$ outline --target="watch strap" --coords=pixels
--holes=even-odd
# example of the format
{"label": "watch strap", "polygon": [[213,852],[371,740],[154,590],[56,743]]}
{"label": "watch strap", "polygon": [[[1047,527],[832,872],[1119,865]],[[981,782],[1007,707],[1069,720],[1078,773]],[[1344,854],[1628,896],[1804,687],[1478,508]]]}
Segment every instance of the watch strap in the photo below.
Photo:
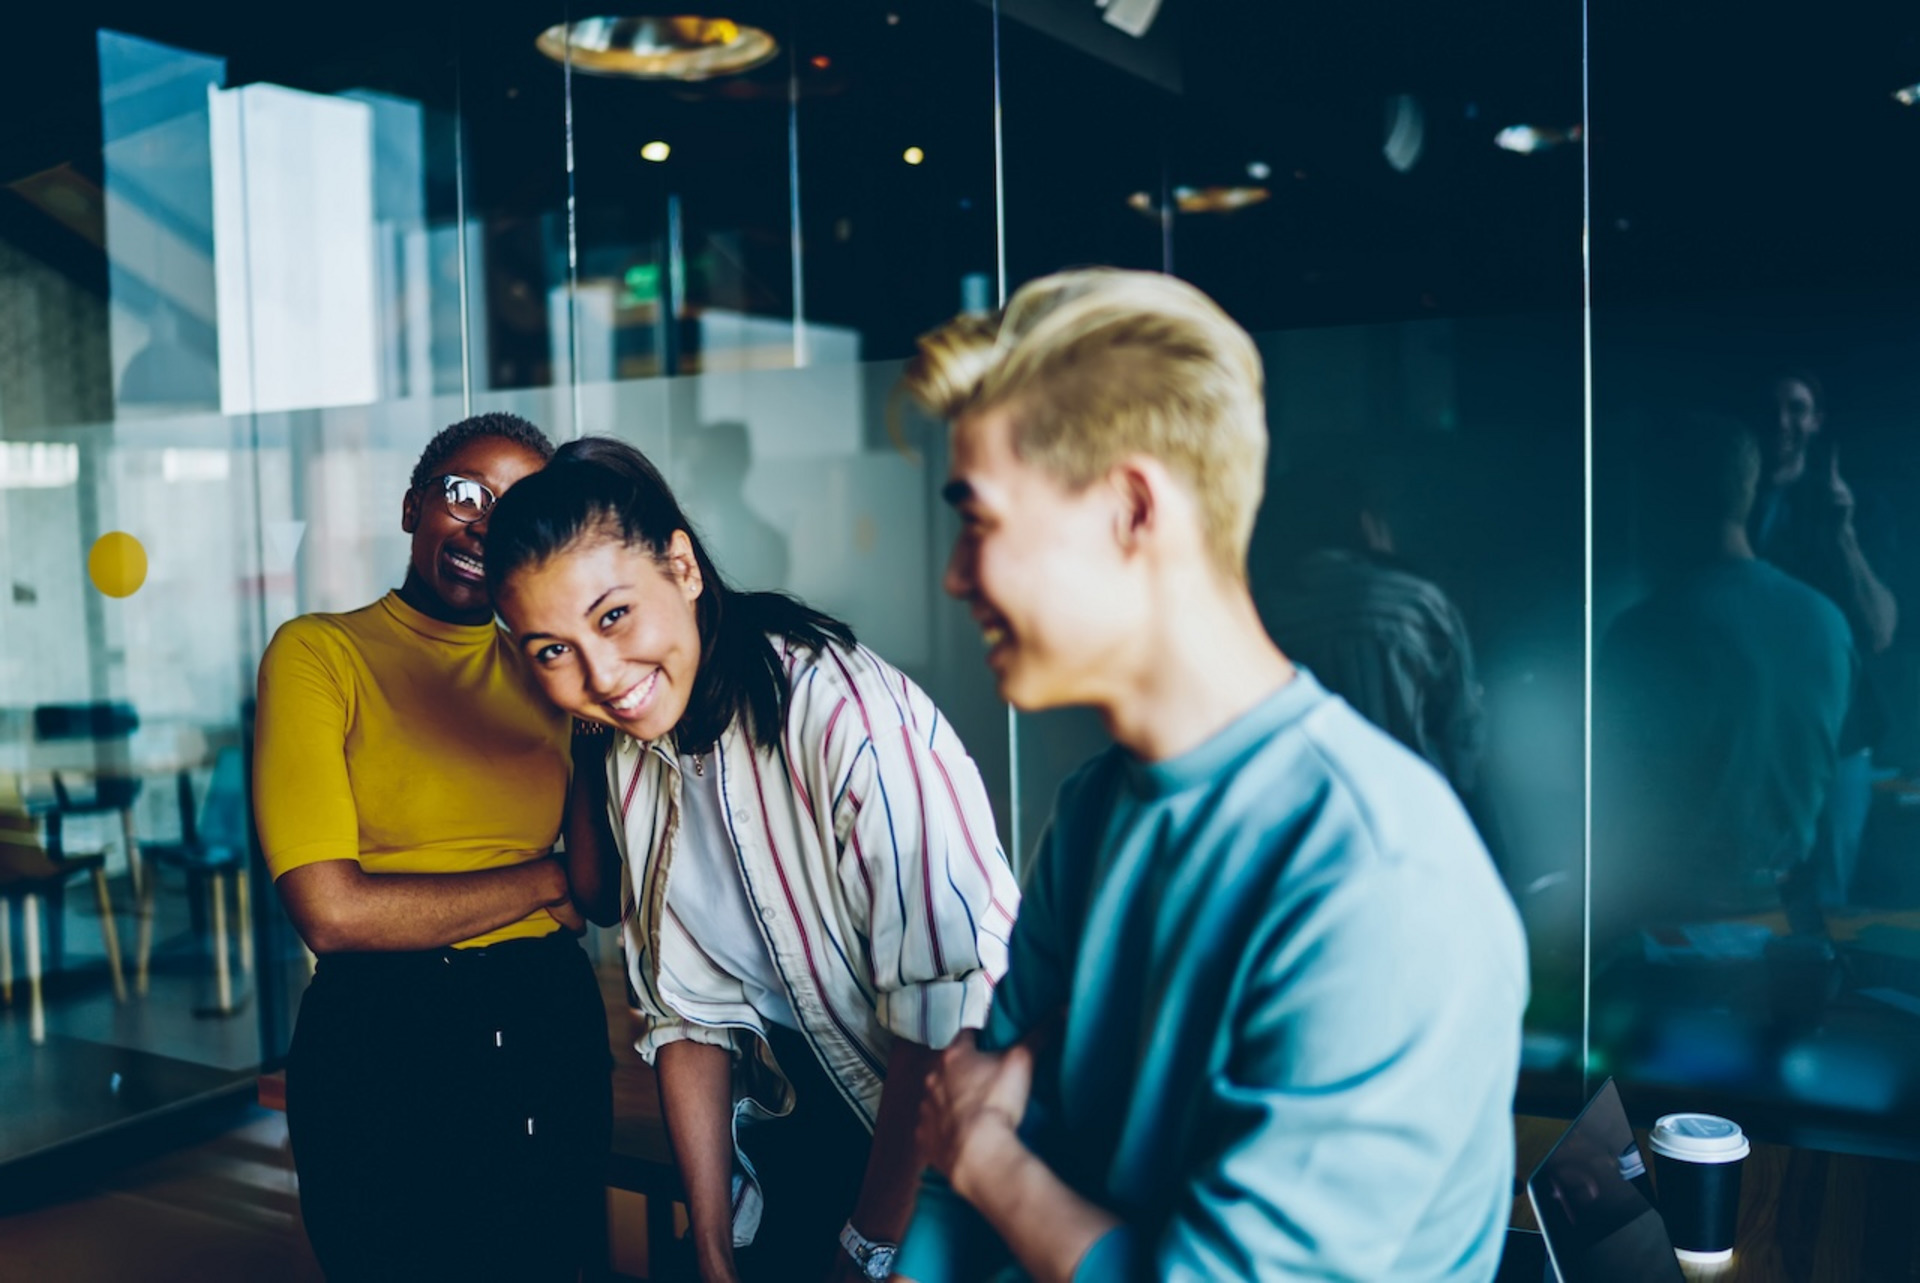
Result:
{"label": "watch strap", "polygon": [[869,1279],[882,1280],[890,1277],[898,1245],[868,1239],[849,1221],[842,1226],[839,1237],[841,1247],[859,1268],[862,1274]]}

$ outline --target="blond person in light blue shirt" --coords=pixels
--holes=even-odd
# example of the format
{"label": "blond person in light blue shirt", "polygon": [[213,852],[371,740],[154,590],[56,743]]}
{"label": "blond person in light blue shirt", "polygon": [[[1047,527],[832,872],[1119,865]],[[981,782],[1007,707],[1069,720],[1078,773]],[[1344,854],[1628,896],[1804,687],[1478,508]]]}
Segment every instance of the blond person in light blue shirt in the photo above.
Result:
{"label": "blond person in light blue shirt", "polygon": [[1247,335],[1197,290],[1162,275],[1086,270],[1025,286],[1001,318],[966,317],[927,337],[907,379],[919,401],[954,424],[948,496],[963,520],[946,584],[973,609],[1003,696],[1022,710],[1084,704],[1100,712],[1117,745],[1064,785],[1012,936],[1009,967],[979,1041],[963,1034],[929,1077],[919,1136],[941,1178],[927,1180],[895,1271],[919,1283],[983,1279],[1475,1281],[1493,1278],[1504,1236],[1513,1170],[1511,1107],[1527,981],[1519,921],[1466,817],[1440,776],[1292,665],[1263,632],[1246,588],[1245,555],[1262,487],[1266,441],[1259,357]]}

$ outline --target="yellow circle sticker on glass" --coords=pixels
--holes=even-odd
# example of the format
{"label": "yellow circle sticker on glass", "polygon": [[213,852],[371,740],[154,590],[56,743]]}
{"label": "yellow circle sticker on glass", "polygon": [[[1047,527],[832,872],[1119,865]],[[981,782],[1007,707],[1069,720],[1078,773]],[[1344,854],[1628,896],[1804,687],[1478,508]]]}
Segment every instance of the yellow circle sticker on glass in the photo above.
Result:
{"label": "yellow circle sticker on glass", "polygon": [[88,573],[93,584],[103,594],[117,598],[129,597],[141,588],[147,575],[148,563],[146,551],[138,539],[128,533],[115,531],[102,535],[93,545],[88,558]]}

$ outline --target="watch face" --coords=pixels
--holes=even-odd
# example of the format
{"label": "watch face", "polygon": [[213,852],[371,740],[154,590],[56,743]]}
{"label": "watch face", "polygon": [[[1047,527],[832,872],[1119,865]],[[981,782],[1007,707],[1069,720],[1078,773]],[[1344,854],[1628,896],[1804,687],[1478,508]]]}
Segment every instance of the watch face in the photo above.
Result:
{"label": "watch face", "polygon": [[864,1265],[864,1271],[869,1279],[884,1280],[891,1278],[897,1248],[887,1245],[876,1245]]}

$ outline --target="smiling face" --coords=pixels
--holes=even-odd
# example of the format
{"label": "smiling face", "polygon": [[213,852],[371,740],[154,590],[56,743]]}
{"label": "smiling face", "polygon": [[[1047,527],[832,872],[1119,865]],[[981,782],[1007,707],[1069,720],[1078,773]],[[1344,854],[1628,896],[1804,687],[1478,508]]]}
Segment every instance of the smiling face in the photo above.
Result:
{"label": "smiling face", "polygon": [[[400,594],[407,603],[428,616],[452,623],[483,624],[492,620],[493,606],[484,577],[484,542],[488,518],[465,524],[449,510],[440,482],[435,481],[418,491],[409,491],[403,503],[402,529],[412,536],[409,570]],[[438,471],[445,475],[460,476],[479,483],[498,498],[518,481],[545,466],[543,458],[523,445],[496,436],[473,439],[447,458]]]}
{"label": "smiling face", "polygon": [[1790,484],[1799,479],[1806,467],[1810,443],[1823,427],[1823,415],[1813,389],[1798,378],[1783,378],[1774,386],[1775,418],[1765,439],[1767,450],[1766,466],[1770,482],[1777,486]]}
{"label": "smiling face", "polygon": [[1099,480],[1076,492],[1014,453],[1011,412],[999,408],[961,417],[953,427],[951,474],[945,493],[962,520],[945,576],[946,591],[967,603],[988,648],[987,660],[1005,700],[1024,710],[1105,703],[1115,676],[1129,670],[1128,648],[1145,635],[1146,601],[1137,571],[1130,566],[1118,534],[1126,520],[1121,494]]}
{"label": "smiling face", "polygon": [[643,740],[656,740],[673,730],[687,711],[702,653],[695,606],[705,585],[686,533],[675,531],[664,562],[645,549],[611,538],[595,538],[514,572],[501,589],[497,606],[550,702],[573,715],[613,726]]}

